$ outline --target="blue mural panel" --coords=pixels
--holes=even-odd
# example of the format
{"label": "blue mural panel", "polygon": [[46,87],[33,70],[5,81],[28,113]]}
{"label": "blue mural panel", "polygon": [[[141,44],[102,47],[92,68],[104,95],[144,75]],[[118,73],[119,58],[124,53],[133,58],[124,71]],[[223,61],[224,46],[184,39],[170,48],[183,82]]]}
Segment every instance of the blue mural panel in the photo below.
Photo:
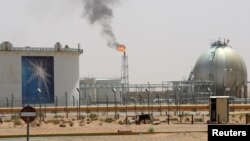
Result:
{"label": "blue mural panel", "polygon": [[53,103],[54,101],[54,58],[51,56],[22,56],[22,103],[25,104],[46,103]]}

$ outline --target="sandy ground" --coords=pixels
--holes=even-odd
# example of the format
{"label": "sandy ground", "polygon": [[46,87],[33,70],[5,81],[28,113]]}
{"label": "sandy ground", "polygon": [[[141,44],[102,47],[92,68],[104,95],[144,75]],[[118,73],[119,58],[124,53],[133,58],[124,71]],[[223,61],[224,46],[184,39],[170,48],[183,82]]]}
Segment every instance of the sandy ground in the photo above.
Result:
{"label": "sandy ground", "polygon": [[[45,141],[43,140],[50,141],[94,141],[183,141],[185,138],[185,141],[207,141],[207,134],[205,133],[173,133],[169,134],[162,134],[146,135],[142,134],[136,135],[130,135],[110,136],[82,136],[62,137],[31,137],[30,140],[33,141]],[[1,139],[0,137],[0,141],[17,141],[15,140],[22,141],[26,141],[26,138],[9,138]]]}
{"label": "sandy ground", "polygon": [[[76,117],[62,118],[55,118],[60,121],[57,125],[49,121],[56,119],[52,116],[46,118],[44,123],[44,121],[39,122],[39,118],[38,118],[30,124],[30,135],[55,134],[74,134],[97,133],[118,133],[118,131],[130,131],[133,133],[139,133],[134,135],[130,135],[96,136],[74,136],[66,137],[68,136],[59,137],[32,137],[32,141],[40,141],[46,139],[48,141],[83,141],[81,140],[95,141],[99,140],[106,141],[118,141],[139,141],[143,140],[148,141],[160,141],[164,140],[176,141],[180,141],[185,139],[185,141],[203,141],[207,140],[207,126],[206,122],[209,117],[205,116],[204,121],[200,122],[195,122],[195,124],[191,124],[190,116],[182,117],[182,123],[180,123],[179,118],[172,116],[171,119],[178,119],[171,121],[169,125],[166,121],[166,116],[160,116],[156,117],[161,123],[157,125],[147,124],[136,125],[133,123],[129,125],[121,125],[118,123],[124,122],[125,117],[121,117],[117,120],[111,123],[104,122],[105,118],[100,116],[98,120],[93,120],[87,119],[83,120],[79,120],[73,119]],[[17,119],[20,121],[20,125],[15,125],[13,121],[5,121],[0,124],[0,136],[13,135],[26,135],[26,125],[21,119]],[[244,123],[244,119],[237,115],[235,115],[230,118],[230,122],[240,123]],[[0,138],[0,141],[13,141],[18,139],[14,138],[7,139],[6,138]],[[199,115],[194,118],[197,119],[202,119],[203,115]],[[158,134],[147,134],[150,130],[154,130],[151,131]],[[58,126],[63,123],[66,127]],[[26,138],[21,138],[17,140],[24,140]],[[70,122],[74,124],[70,127]]]}
{"label": "sandy ground", "polygon": [[[168,124],[153,125],[149,124],[141,125],[119,125],[115,124],[103,123],[103,125],[99,125],[95,123],[91,123],[83,126],[79,126],[67,127],[64,128],[50,124],[51,125],[46,125],[42,124],[41,127],[30,127],[30,134],[42,134],[71,133],[99,133],[97,132],[103,133],[118,132],[118,130],[123,130],[121,131],[130,130],[133,132],[148,132],[149,129],[152,128],[154,129],[154,132],[173,132],[194,131],[207,131],[207,125],[205,124],[193,124],[195,125],[187,124],[174,124],[166,125]],[[7,127],[5,128],[1,127],[0,131],[0,135],[9,135],[7,134],[13,135],[26,134],[26,125],[22,125],[14,128]]]}

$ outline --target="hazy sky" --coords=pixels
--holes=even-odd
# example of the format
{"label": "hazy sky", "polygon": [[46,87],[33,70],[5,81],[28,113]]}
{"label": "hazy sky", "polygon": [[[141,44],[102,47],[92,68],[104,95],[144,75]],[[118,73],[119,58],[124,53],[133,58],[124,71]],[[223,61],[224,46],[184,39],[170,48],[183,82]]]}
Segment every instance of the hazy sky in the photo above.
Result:
{"label": "hazy sky", "polygon": [[[250,74],[250,14],[250,0],[121,0],[113,6],[113,12],[112,27],[118,41],[125,44],[127,48],[129,67],[129,73],[130,83],[160,83],[163,81],[182,80],[187,77],[199,56],[210,47],[210,42],[220,37],[230,39],[230,44],[244,59],[248,68],[248,79]],[[97,24],[91,25],[84,16],[84,8],[82,0],[0,0],[0,42],[5,41],[9,41],[16,47],[32,46],[37,47],[52,47],[57,41],[76,49],[79,42],[84,52],[80,57],[80,77],[89,76],[105,78],[110,77],[120,77],[121,69],[121,60],[122,54],[115,50],[108,47],[105,40],[100,33],[101,28]]]}

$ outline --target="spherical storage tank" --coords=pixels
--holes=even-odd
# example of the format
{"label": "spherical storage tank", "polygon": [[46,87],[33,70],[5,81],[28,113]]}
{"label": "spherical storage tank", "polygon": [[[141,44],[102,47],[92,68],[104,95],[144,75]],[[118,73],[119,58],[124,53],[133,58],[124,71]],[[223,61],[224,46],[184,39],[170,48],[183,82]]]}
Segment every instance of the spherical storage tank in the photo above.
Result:
{"label": "spherical storage tank", "polygon": [[240,55],[228,44],[229,40],[227,41],[221,41],[219,40],[212,43],[210,48],[199,57],[195,65],[193,72],[193,79],[196,80],[208,80],[215,81],[216,85],[216,95],[223,95],[234,96],[239,98],[243,98],[247,97],[247,70],[246,65],[244,61]]}

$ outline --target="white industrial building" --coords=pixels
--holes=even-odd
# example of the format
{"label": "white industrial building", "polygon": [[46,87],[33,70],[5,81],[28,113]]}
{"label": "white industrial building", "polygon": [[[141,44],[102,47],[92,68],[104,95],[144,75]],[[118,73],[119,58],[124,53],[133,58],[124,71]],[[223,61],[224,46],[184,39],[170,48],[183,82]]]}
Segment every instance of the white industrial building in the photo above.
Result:
{"label": "white industrial building", "polygon": [[120,103],[122,102],[122,98],[121,100],[123,94],[122,91],[123,86],[120,78],[104,78],[106,79],[100,78],[94,78],[90,77],[92,78],[82,78],[80,81],[81,97],[80,95],[81,104],[88,104],[88,105],[92,103],[94,104],[98,103],[102,104],[107,102],[108,101],[110,103]]}
{"label": "white industrial building", "polygon": [[[84,52],[78,45],[78,48],[74,49],[67,46],[63,47],[58,41],[54,46],[49,48],[43,47],[15,47],[9,42],[3,42],[0,46],[0,95],[1,103],[7,99],[10,101],[12,96],[14,97],[14,105],[19,106],[25,104],[31,104],[36,102],[40,100],[42,103],[46,103],[50,104],[54,103],[55,97],[60,101],[65,100],[65,93],[67,93],[68,102],[72,102],[72,96],[78,97],[78,93],[77,89],[79,86],[79,56]],[[40,96],[39,100],[35,99]]]}

